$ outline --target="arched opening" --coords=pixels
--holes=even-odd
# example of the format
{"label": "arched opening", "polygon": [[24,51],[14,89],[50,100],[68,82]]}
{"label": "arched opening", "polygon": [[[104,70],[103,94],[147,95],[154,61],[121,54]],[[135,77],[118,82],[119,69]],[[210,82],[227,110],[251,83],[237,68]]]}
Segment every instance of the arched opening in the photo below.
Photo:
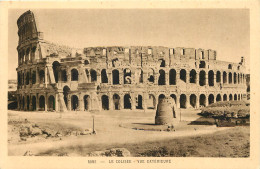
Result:
{"label": "arched opening", "polygon": [[180,75],[180,79],[186,83],[186,70],[182,69],[181,68]]}
{"label": "arched opening", "polygon": [[180,108],[186,108],[186,95],[185,94],[181,94],[180,97]]}
{"label": "arched opening", "polygon": [[119,71],[117,70],[113,70],[112,72],[113,80],[113,84],[119,84]]}
{"label": "arched opening", "polygon": [[170,97],[172,97],[174,100],[176,104],[176,102],[177,98],[175,94],[171,94]]}
{"label": "arched opening", "polygon": [[154,95],[153,94],[149,94],[149,99],[147,104],[147,108],[150,109],[155,109],[156,107],[156,99]]}
{"label": "arched opening", "polygon": [[205,71],[200,71],[199,76],[199,82],[200,86],[202,86],[206,85],[206,77],[205,79],[206,74]]}
{"label": "arched opening", "polygon": [[220,71],[217,71],[216,78],[216,82],[219,83],[221,82],[221,75]]}
{"label": "arched opening", "polygon": [[31,59],[34,60],[35,60],[35,57],[36,47],[35,45],[32,49],[31,54]]}
{"label": "arched opening", "polygon": [[143,102],[142,99],[142,95],[138,95],[137,98],[137,104],[136,109],[143,109],[142,102]]}
{"label": "arched opening", "polygon": [[22,108],[24,111],[25,107],[25,97],[23,95],[22,104]]}
{"label": "arched opening", "polygon": [[28,71],[26,74],[26,85],[29,85],[30,77],[30,73]]}
{"label": "arched opening", "polygon": [[165,67],[165,60],[163,59],[159,59],[160,64],[161,62],[160,67]]}
{"label": "arched opening", "polygon": [[32,110],[35,111],[36,109],[36,97],[34,96],[32,96]]}
{"label": "arched opening", "polygon": [[227,101],[227,95],[225,93],[223,96],[223,101]]}
{"label": "arched opening", "polygon": [[36,71],[33,71],[32,74],[32,84],[35,84],[36,82]]}
{"label": "arched opening", "polygon": [[210,104],[214,103],[214,95],[212,94],[210,94],[208,98],[208,103]]}
{"label": "arched opening", "polygon": [[30,59],[30,54],[29,56],[30,51],[30,48],[27,48],[26,53],[26,60],[29,61]]}
{"label": "arched opening", "polygon": [[68,108],[68,95],[70,91],[70,88],[68,86],[64,86],[63,91],[64,101],[67,108]]}
{"label": "arched opening", "polygon": [[54,76],[56,84],[59,80],[58,78],[59,78],[60,64],[58,61],[54,61],[52,65]]}
{"label": "arched opening", "polygon": [[149,69],[148,74],[148,80],[150,83],[154,83],[154,70],[153,69]]}
{"label": "arched opening", "polygon": [[224,84],[227,83],[227,74],[224,70],[223,75],[223,82]]}
{"label": "arched opening", "polygon": [[30,98],[31,97],[27,96],[27,112],[29,110],[30,106]]}
{"label": "arched opening", "polygon": [[232,69],[232,65],[230,63],[228,66],[228,69]]}
{"label": "arched opening", "polygon": [[90,62],[87,60],[85,60],[84,63],[85,65],[89,65]]}
{"label": "arched opening", "polygon": [[88,95],[84,95],[84,99],[83,97],[84,101],[84,109],[85,111],[90,110],[90,96]]}
{"label": "arched opening", "polygon": [[106,71],[106,69],[102,69],[101,74],[101,83],[108,83],[108,79]]}
{"label": "arched opening", "polygon": [[161,99],[165,98],[165,95],[164,94],[160,94],[158,98],[159,103]]}
{"label": "arched opening", "polygon": [[218,102],[221,101],[221,95],[219,93],[216,98],[217,103]]}
{"label": "arched opening", "polygon": [[90,72],[91,78],[91,82],[96,82],[97,80],[97,72],[95,70],[91,69]]}
{"label": "arched opening", "polygon": [[39,111],[44,111],[45,109],[45,97],[44,96],[40,96],[39,99]]}
{"label": "arched opening", "polygon": [[55,100],[54,96],[50,95],[52,96],[49,96],[48,101],[48,111],[52,111],[55,110]]}
{"label": "arched opening", "polygon": [[159,69],[159,75],[160,73],[158,81],[158,85],[165,85],[165,71],[161,69],[160,71]]}
{"label": "arched opening", "polygon": [[125,94],[124,97],[124,109],[131,109],[131,96],[129,94]]}
{"label": "arched opening", "polygon": [[238,94],[238,100],[240,100],[240,94]]}
{"label": "arched opening", "polygon": [[197,75],[195,70],[194,69],[190,71],[190,83],[196,83],[196,77]]}
{"label": "arched opening", "polygon": [[240,84],[240,74],[238,72],[237,81],[238,79],[238,84]]}
{"label": "arched opening", "polygon": [[61,77],[63,82],[67,82],[67,74],[66,70],[62,70],[62,71],[61,75],[62,73]]}
{"label": "arched opening", "polygon": [[78,71],[76,69],[72,69],[71,72],[71,81],[78,81]]}
{"label": "arched opening", "polygon": [[124,68],[124,84],[131,84],[131,70],[126,68],[125,70]]}
{"label": "arched opening", "polygon": [[229,76],[229,84],[233,83],[232,82],[232,73],[230,71]]}
{"label": "arched opening", "polygon": [[234,95],[234,100],[237,100],[237,94]]}
{"label": "arched opening", "polygon": [[231,93],[229,96],[229,101],[232,101],[233,99],[233,97]]}
{"label": "arched opening", "polygon": [[172,85],[176,85],[176,70],[175,69],[171,69],[169,73],[169,84]]}
{"label": "arched opening", "polygon": [[238,83],[237,82],[237,75],[238,74],[234,73],[234,84]]}
{"label": "arched opening", "polygon": [[200,106],[201,106],[205,107],[206,105],[206,96],[203,94],[201,94],[200,97]]}
{"label": "arched opening", "polygon": [[116,110],[120,110],[120,96],[118,94],[114,94],[113,96],[114,108]]}
{"label": "arched opening", "polygon": [[78,108],[78,96],[74,95],[72,95],[71,98],[71,106],[72,110],[76,111]]}
{"label": "arched opening", "polygon": [[196,106],[197,99],[195,94],[191,94],[190,97],[190,104],[194,109]]}
{"label": "arched opening", "polygon": [[200,61],[199,68],[205,68],[206,66],[206,65],[205,61]]}
{"label": "arched opening", "polygon": [[102,109],[105,110],[109,110],[109,99],[107,95],[103,95],[101,99],[102,99]]}
{"label": "arched opening", "polygon": [[214,86],[214,73],[211,69],[208,73],[208,82],[209,86]]}

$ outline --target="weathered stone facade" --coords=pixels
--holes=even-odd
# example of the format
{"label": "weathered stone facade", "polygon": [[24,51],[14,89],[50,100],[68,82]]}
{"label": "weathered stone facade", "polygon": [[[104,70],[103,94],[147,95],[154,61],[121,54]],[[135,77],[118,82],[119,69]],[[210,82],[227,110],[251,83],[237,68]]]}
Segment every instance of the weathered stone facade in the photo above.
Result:
{"label": "weathered stone facade", "polygon": [[18,27],[19,43],[17,48],[18,54],[18,66],[17,70],[18,82],[17,92],[18,100],[18,110],[40,110],[44,111],[90,110],[141,109],[156,108],[159,98],[170,96],[174,98],[178,108],[198,108],[218,101],[233,100],[240,100],[245,97],[246,91],[245,68],[245,62],[243,56],[240,63],[234,63],[216,60],[217,53],[213,50],[209,50],[188,48],[172,48],[157,46],[123,46],[101,47],[90,47],[82,49],[73,49],[65,46],[61,46],[48,42],[43,39],[43,35],[38,26],[37,21],[31,11],[28,11],[19,17],[17,23]]}

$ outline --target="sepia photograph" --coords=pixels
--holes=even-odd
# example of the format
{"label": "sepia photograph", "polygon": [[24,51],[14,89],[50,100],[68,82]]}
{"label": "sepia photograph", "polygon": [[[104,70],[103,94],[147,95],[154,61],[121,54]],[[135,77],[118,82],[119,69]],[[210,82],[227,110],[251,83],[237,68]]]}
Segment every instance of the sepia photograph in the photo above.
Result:
{"label": "sepia photograph", "polygon": [[[8,134],[8,156],[52,156],[85,157],[201,157],[250,158],[250,14],[249,9],[46,9],[31,8],[27,9],[18,9],[8,9]],[[161,159],[160,163],[170,163],[171,161]]]}

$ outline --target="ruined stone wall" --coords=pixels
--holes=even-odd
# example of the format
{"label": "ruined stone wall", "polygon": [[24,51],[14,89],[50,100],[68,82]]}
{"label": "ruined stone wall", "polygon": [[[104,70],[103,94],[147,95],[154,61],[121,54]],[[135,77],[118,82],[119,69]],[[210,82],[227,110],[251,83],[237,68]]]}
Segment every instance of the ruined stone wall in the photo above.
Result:
{"label": "ruined stone wall", "polygon": [[244,57],[240,63],[232,63],[217,60],[217,52],[213,50],[209,50],[188,48],[172,48],[157,46],[122,46],[100,47],[90,47],[82,49],[74,49],[64,46],[60,46],[43,40],[40,35],[34,36],[37,31],[36,23],[31,12],[27,12],[18,19],[18,24],[19,32],[23,32],[23,25],[34,25],[34,27],[27,28],[24,34],[18,32],[19,38],[18,48],[17,46],[19,64],[17,70],[18,85],[17,89],[18,97],[18,110],[44,110],[46,111],[87,110],[144,109],[155,108],[160,98],[167,96],[171,96],[175,101],[178,108],[198,108],[218,101],[233,100],[240,100],[245,97],[246,92],[245,69]]}

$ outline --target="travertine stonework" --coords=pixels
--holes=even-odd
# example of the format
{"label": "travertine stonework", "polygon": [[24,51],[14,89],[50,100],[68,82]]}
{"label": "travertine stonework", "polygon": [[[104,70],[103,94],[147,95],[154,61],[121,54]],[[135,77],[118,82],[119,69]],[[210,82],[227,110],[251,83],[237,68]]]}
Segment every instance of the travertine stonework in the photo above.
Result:
{"label": "travertine stonework", "polygon": [[240,100],[245,97],[246,92],[245,69],[245,62],[243,56],[240,63],[233,63],[216,60],[217,53],[213,50],[209,50],[188,48],[171,48],[159,46],[122,46],[100,47],[89,47],[82,49],[75,49],[45,41],[34,15],[31,11],[26,11],[17,21],[18,29],[19,43],[17,48],[19,64],[17,70],[18,82],[17,93],[19,110],[43,110],[47,111],[88,110],[141,109],[156,108],[159,98],[170,96],[175,99],[177,108],[198,108],[218,101],[233,100]]}

